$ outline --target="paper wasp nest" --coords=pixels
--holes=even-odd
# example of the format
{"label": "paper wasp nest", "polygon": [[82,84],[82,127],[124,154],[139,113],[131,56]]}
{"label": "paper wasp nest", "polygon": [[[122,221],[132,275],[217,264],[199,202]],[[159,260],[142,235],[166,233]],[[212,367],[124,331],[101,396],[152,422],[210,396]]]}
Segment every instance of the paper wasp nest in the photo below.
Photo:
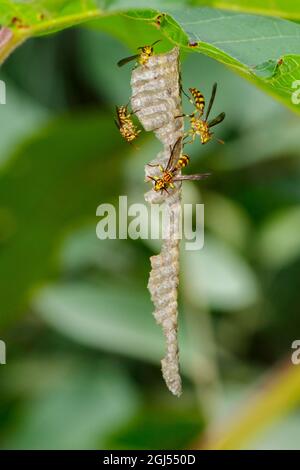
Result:
{"label": "paper wasp nest", "polygon": [[[171,52],[151,56],[146,65],[133,69],[131,82],[132,90],[131,105],[146,131],[154,131],[156,136],[163,143],[163,149],[150,164],[160,163],[164,168],[167,163],[170,155],[170,150],[178,139],[183,136],[184,127],[182,118],[174,118],[182,113],[179,62],[179,48],[174,48]],[[181,380],[179,370],[179,359],[177,335],[177,291],[179,279],[179,241],[176,235],[181,212],[180,185],[174,190],[170,190],[170,194],[157,192],[152,189],[145,194],[145,199],[150,203],[158,203],[165,202],[169,223],[164,229],[168,236],[162,243],[161,253],[150,258],[152,269],[150,275],[148,286],[155,308],[154,316],[158,324],[162,326],[166,341],[166,354],[162,361],[162,373],[168,387],[173,394],[179,396],[181,392]],[[156,167],[145,166],[146,175],[160,175],[160,170]],[[178,159],[181,149],[178,145],[176,158]]]}

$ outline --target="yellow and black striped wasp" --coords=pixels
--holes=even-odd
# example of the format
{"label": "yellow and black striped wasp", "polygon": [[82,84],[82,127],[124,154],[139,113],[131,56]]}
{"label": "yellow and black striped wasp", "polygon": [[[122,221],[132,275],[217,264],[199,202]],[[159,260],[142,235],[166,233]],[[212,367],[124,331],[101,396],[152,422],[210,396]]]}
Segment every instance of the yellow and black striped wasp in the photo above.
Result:
{"label": "yellow and black striped wasp", "polygon": [[[202,144],[206,144],[208,142],[212,139],[214,133],[210,129],[223,121],[225,117],[225,113],[223,112],[213,119],[208,122],[209,115],[213,105],[215,98],[217,87],[217,83],[214,83],[212,90],[211,96],[204,119],[202,118],[205,108],[205,100],[203,95],[198,89],[194,88],[188,88],[191,94],[193,99],[192,99],[182,90],[189,100],[194,106],[196,108],[194,112],[190,114],[186,114],[176,117],[189,117],[190,121],[191,128],[186,132],[185,137],[191,136],[192,140],[188,143],[194,142],[196,136],[199,136]],[[219,144],[224,142],[218,139]]]}
{"label": "yellow and black striped wasp", "polygon": [[116,111],[117,119],[115,119],[116,125],[121,135],[127,142],[132,143],[138,136],[141,131],[137,127],[132,120],[133,112],[128,112],[128,104],[125,106],[116,106]]}
{"label": "yellow and black striped wasp", "polygon": [[175,143],[173,147],[174,148],[170,147],[170,156],[165,168],[161,164],[147,165],[153,167],[158,167],[161,173],[161,176],[153,176],[147,175],[147,179],[154,181],[153,189],[156,191],[167,192],[169,195],[168,188],[175,189],[174,183],[186,180],[201,180],[206,178],[211,175],[208,173],[189,175],[184,175],[178,174],[180,170],[188,165],[190,160],[188,155],[180,153],[178,160],[176,162],[175,159],[179,152],[179,148],[181,144],[181,136]]}
{"label": "yellow and black striped wasp", "polygon": [[136,59],[139,65],[146,65],[150,57],[153,55],[154,51],[154,47],[157,43],[161,41],[162,40],[158,40],[151,44],[152,45],[147,45],[138,47],[139,53],[122,59],[116,64],[120,67],[126,64],[131,61],[135,60]]}

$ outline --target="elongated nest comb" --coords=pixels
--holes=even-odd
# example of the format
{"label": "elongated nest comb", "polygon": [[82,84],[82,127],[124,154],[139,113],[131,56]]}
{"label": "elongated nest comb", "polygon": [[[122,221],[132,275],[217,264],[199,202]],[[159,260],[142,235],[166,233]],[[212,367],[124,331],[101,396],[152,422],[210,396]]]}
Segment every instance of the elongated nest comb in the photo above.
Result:
{"label": "elongated nest comb", "polygon": [[[151,204],[165,202],[168,224],[163,230],[169,235],[163,240],[160,254],[150,257],[151,269],[148,287],[155,307],[154,316],[158,324],[162,326],[166,342],[166,355],[161,361],[163,377],[170,391],[176,396],[180,396],[182,389],[179,367],[179,354],[177,334],[178,326],[177,320],[178,314],[177,294],[179,279],[179,241],[177,233],[181,209],[181,185],[176,183],[175,189],[163,194],[156,192],[152,189],[145,194],[145,200]],[[132,73],[131,83],[132,91],[131,106],[146,131],[154,131],[156,136],[163,145],[163,149],[150,164],[161,164],[164,168],[170,156],[170,150],[178,139],[183,137],[184,127],[182,118],[174,118],[182,114],[179,61],[179,50],[176,46],[171,52],[150,57],[146,65],[135,68]],[[146,176],[156,176],[160,174],[159,168],[146,166],[145,170]],[[179,144],[176,148],[178,158],[182,148]]]}

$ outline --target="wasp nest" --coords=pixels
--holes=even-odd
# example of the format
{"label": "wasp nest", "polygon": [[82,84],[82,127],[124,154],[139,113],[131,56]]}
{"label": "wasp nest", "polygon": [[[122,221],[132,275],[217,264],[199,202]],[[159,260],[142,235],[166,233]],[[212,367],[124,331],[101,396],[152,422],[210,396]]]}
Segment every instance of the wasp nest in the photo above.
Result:
{"label": "wasp nest", "polygon": [[[148,286],[155,308],[154,315],[156,320],[162,327],[166,342],[166,354],[162,361],[162,373],[168,387],[173,394],[177,396],[181,395],[181,379],[179,369],[179,358],[177,334],[178,327],[177,322],[178,311],[177,304],[177,293],[179,278],[179,244],[178,229],[181,211],[180,186],[176,182],[176,188],[168,193],[156,192],[152,189],[145,194],[145,199],[150,203],[165,203],[168,227],[164,227],[164,233],[167,234],[162,244],[161,253],[150,258],[152,269],[150,275]],[[163,143],[163,149],[151,163],[151,165],[160,164],[165,167],[170,156],[170,150],[184,133],[183,119],[175,117],[182,114],[179,62],[179,48],[175,48],[166,54],[152,55],[146,65],[133,69],[131,82],[132,92],[131,104],[146,131],[154,131],[156,136]],[[145,171],[147,176],[156,176],[160,174],[159,168],[146,166]],[[182,149],[180,145],[176,149],[178,158]]]}

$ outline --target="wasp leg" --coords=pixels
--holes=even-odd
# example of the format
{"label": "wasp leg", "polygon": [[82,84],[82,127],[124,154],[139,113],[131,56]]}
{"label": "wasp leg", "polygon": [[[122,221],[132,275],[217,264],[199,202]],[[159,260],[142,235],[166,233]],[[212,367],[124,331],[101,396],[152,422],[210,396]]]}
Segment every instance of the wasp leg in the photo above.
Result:
{"label": "wasp leg", "polygon": [[190,118],[194,116],[194,113],[190,115],[188,114],[184,114],[175,116],[174,119],[182,117],[189,117]]}
{"label": "wasp leg", "polygon": [[163,174],[164,170],[161,164],[147,164],[147,166],[152,167],[159,167],[160,170]]}
{"label": "wasp leg", "polygon": [[193,144],[195,139],[196,138],[192,138],[190,141],[186,141],[184,144],[184,145]]}
{"label": "wasp leg", "polygon": [[150,181],[148,180],[151,180],[155,182],[158,180],[158,177],[153,177],[149,175],[145,176],[149,179],[145,181],[148,182]]}
{"label": "wasp leg", "polygon": [[195,104],[191,97],[185,92],[182,86],[180,86],[180,89],[186,97],[190,103],[194,106]]}
{"label": "wasp leg", "polygon": [[189,144],[194,142],[196,135],[196,134],[193,130],[189,130],[185,135],[183,140],[192,135],[192,140],[188,141],[189,142],[184,142],[184,145]]}

